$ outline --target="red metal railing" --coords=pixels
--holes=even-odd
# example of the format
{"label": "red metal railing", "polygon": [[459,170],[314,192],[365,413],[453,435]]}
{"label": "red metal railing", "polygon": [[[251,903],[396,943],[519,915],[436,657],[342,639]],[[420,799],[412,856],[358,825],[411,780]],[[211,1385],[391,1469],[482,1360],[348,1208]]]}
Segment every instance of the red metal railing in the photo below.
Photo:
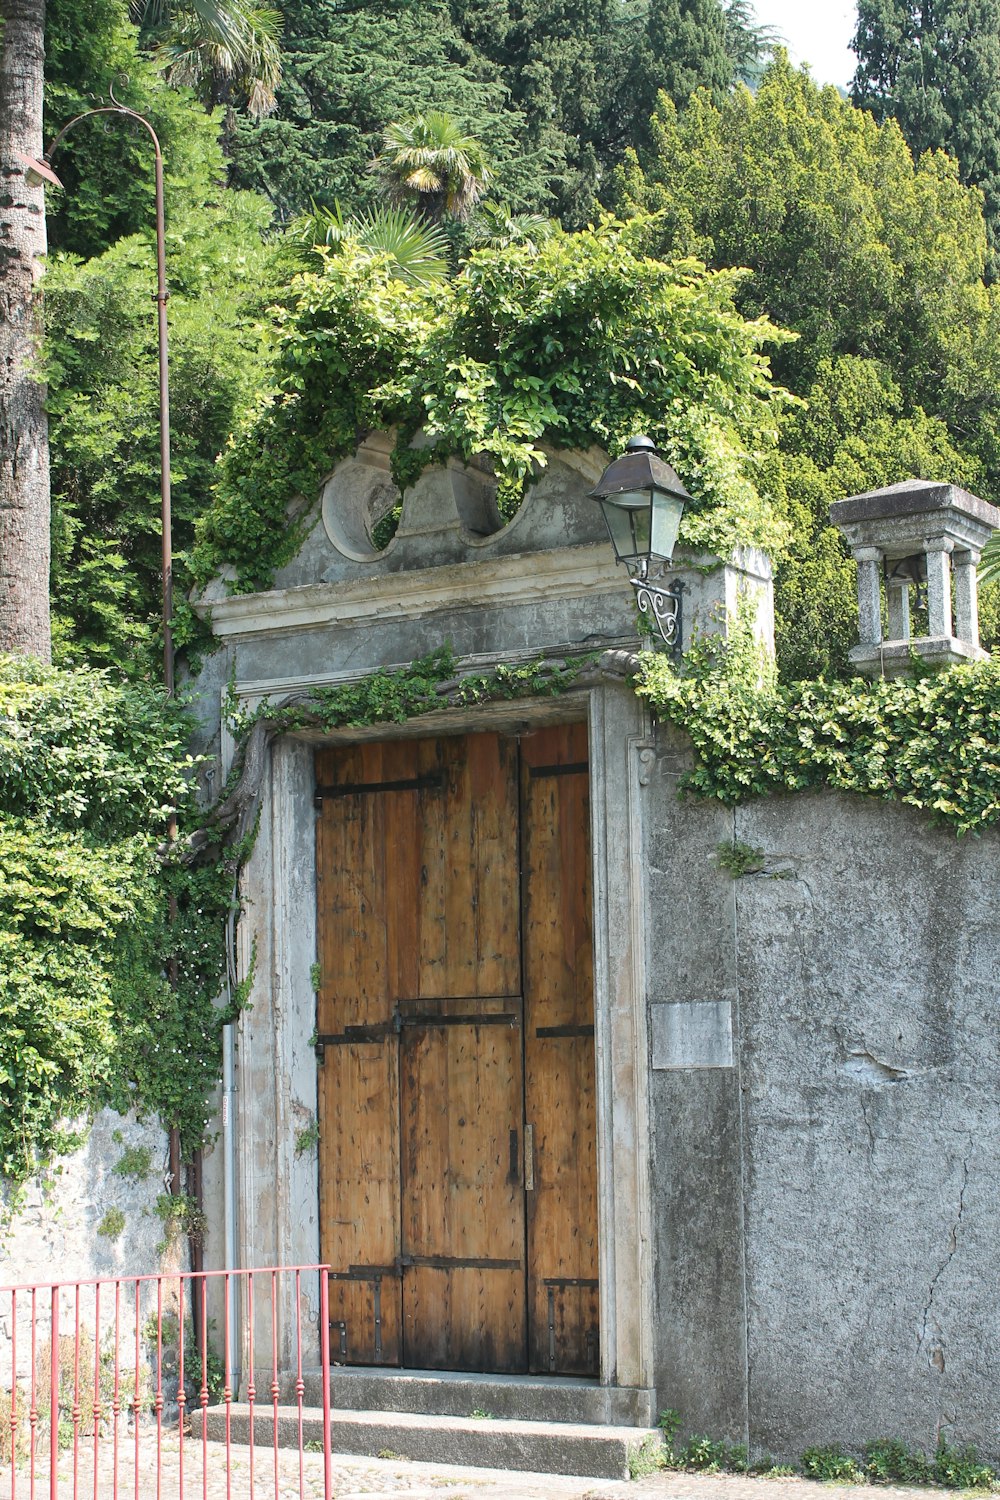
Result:
{"label": "red metal railing", "polygon": [[330,1411],[328,1267],[303,1266],[126,1277],[0,1287],[0,1500],[70,1500],[126,1500],[264,1499],[298,1493],[300,1500],[332,1500]]}

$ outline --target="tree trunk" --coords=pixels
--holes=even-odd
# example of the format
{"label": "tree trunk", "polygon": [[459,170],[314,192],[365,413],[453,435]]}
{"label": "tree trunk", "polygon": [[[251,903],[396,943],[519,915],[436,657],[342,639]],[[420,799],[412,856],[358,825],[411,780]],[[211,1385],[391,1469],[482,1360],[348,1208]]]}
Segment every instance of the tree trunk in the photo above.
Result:
{"label": "tree trunk", "polygon": [[40,281],[46,244],[44,188],[28,184],[19,152],[40,159],[43,149],[43,80],[45,0],[0,0],[0,301],[0,650],[49,660],[51,653],[49,604],[50,512],[48,433],[44,384],[38,379],[42,307]]}

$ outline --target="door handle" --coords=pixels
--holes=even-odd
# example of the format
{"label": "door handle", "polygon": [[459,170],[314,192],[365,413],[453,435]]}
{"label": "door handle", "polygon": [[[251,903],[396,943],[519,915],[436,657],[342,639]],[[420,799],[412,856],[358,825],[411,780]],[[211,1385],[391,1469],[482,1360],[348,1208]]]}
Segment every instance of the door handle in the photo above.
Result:
{"label": "door handle", "polygon": [[524,1130],[524,1185],[526,1191],[533,1191],[535,1186],[534,1177],[534,1126],[526,1123]]}

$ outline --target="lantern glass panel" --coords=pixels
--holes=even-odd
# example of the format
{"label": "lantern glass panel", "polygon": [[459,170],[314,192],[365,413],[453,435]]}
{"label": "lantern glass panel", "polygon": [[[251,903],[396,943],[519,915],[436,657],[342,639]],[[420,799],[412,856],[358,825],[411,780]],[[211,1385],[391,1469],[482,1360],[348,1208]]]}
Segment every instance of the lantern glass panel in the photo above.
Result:
{"label": "lantern glass panel", "polygon": [[[632,493],[601,498],[602,509],[617,556],[621,560],[632,560],[648,551],[649,526],[648,493],[643,492],[639,495]],[[641,509],[636,506],[636,499],[641,499]]]}
{"label": "lantern glass panel", "polygon": [[648,545],[650,556],[667,561],[671,560],[677,539],[684,503],[679,497],[653,489],[652,496],[652,527],[650,541]]}

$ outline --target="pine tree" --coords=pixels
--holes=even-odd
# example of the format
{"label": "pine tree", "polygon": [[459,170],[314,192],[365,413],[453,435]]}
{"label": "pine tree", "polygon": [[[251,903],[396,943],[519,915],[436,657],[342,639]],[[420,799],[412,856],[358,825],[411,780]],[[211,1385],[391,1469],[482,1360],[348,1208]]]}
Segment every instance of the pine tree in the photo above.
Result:
{"label": "pine tree", "polygon": [[995,247],[1000,233],[1000,0],[859,0],[857,30],[853,45],[859,59],[852,92],[854,103],[872,112],[879,121],[894,115],[915,153],[939,147],[958,159],[963,182],[980,186],[984,195],[987,221]]}

